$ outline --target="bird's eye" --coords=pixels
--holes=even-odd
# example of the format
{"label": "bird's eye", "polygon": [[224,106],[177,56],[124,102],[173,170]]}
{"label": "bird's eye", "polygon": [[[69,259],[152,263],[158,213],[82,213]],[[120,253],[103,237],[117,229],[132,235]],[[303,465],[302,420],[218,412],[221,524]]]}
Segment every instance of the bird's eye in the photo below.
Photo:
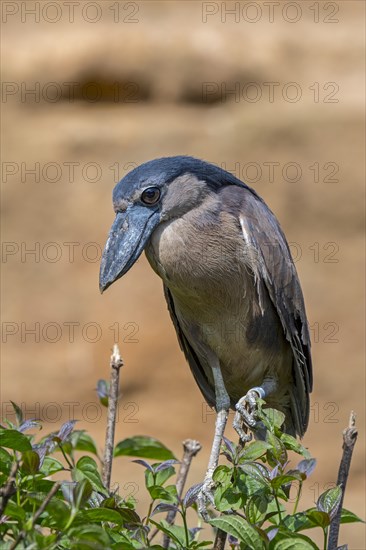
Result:
{"label": "bird's eye", "polygon": [[146,189],[145,189],[141,195],[141,198],[142,202],[148,205],[152,205],[157,203],[160,197],[160,189],[156,187],[151,187]]}

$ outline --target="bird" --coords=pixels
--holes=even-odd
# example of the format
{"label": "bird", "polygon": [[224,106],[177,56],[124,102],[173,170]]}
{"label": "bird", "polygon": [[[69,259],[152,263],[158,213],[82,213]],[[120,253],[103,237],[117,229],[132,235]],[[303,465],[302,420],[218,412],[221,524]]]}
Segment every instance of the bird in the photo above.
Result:
{"label": "bird", "polygon": [[251,438],[248,429],[256,432],[256,404],[259,398],[265,400],[266,406],[282,411],[285,416],[283,431],[295,437],[304,435],[309,421],[309,396],[313,385],[310,335],[302,290],[286,238],[275,216],[257,192],[233,174],[212,163],[184,155],[154,159],[137,166],[124,177],[113,189],[113,205],[116,216],[103,251],[100,269],[100,288],[101,292],[127,273],[144,251],[153,270],[162,279],[165,298],[178,340],[196,382],[206,401],[216,412],[215,432],[207,470],[198,500],[200,513],[205,517],[205,506],[213,486],[213,473],[218,464],[221,445],[230,409],[235,410],[234,426],[243,442]]}

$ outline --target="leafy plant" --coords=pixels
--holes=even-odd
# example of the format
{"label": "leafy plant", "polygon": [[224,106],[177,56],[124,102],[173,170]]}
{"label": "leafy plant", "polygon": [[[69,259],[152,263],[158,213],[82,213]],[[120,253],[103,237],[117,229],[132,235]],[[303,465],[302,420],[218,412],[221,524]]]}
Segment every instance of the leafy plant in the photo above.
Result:
{"label": "leafy plant", "polygon": [[[15,423],[6,420],[0,430],[0,465],[1,517],[0,528],[1,548],[8,550],[17,548],[38,549],[105,549],[128,550],[150,548],[157,550],[167,548],[166,543],[154,541],[169,536],[171,549],[194,550],[213,546],[213,540],[199,541],[201,521],[198,515],[194,526],[188,525],[187,510],[191,507],[196,510],[195,501],[201,485],[189,488],[184,497],[180,496],[174,479],[178,462],[170,450],[154,438],[138,436],[118,442],[114,447],[114,461],[120,456],[135,456],[137,465],[145,468],[145,485],[150,502],[146,513],[141,516],[136,509],[136,503],[132,497],[124,499],[106,487],[102,480],[101,462],[96,443],[87,432],[75,429],[75,421],[65,422],[57,433],[52,433],[38,440],[27,432],[40,427],[40,423],[33,420],[25,420],[19,407],[13,403],[16,419]],[[337,486],[326,491],[319,497],[315,507],[299,512],[302,486],[315,468],[315,461],[301,444],[280,430],[285,417],[281,412],[260,406],[258,415],[266,430],[265,439],[251,442],[243,447],[225,439],[222,451],[227,463],[218,466],[214,473],[215,488],[213,496],[216,510],[212,510],[211,526],[229,534],[228,544],[232,549],[279,550],[295,549],[304,550],[318,548],[305,532],[315,528],[322,529],[325,549],[330,523],[341,502],[341,489]],[[363,521],[351,512],[342,509],[341,523]],[[297,454],[301,459],[294,468],[290,466],[289,452]],[[108,404],[107,392],[102,392],[101,400]],[[53,478],[64,475],[65,480],[60,482]],[[289,498],[295,489],[297,494],[294,500]],[[179,519],[173,523],[170,519],[175,516]]]}

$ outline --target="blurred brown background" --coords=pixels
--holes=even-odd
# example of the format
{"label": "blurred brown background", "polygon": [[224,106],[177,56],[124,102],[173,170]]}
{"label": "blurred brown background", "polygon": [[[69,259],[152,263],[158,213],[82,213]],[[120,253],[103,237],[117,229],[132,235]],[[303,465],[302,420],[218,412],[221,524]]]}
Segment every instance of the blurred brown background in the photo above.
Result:
{"label": "blurred brown background", "polygon": [[[356,1],[328,2],[114,2],[107,0],[100,2],[2,2],[2,199],[2,413],[9,413],[9,399],[21,404],[28,417],[42,417],[48,429],[57,429],[66,418],[79,418],[79,427],[88,429],[102,448],[105,418],[93,392],[98,378],[107,378],[111,346],[117,338],[126,364],[121,375],[121,402],[117,432],[118,440],[134,434],[154,435],[181,456],[181,441],[188,437],[199,439],[204,446],[192,469],[190,484],[201,480],[207,463],[214,416],[206,407],[179,349],[162,294],[161,283],[142,257],[132,270],[102,297],[98,290],[99,259],[113,216],[111,193],[115,183],[137,164],[161,155],[190,154],[221,165],[257,189],[277,215],[290,243],[303,286],[312,331],[315,379],[310,426],[304,441],[320,464],[304,491],[304,505],[311,506],[321,491],[335,481],[341,452],[341,432],[354,408],[360,433],[356,448],[345,506],[365,518],[365,477],[364,444],[365,418],[363,209],[364,189],[364,86],[363,77],[364,3]],[[133,493],[143,506],[142,469],[128,460],[117,459],[113,474],[122,494]],[[364,527],[359,524],[342,527],[341,538],[353,550],[366,548]]]}

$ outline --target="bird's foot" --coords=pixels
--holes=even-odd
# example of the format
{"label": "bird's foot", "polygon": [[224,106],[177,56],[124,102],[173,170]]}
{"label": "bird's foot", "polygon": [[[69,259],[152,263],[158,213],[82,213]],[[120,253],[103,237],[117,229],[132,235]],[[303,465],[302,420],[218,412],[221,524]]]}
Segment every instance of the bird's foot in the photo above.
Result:
{"label": "bird's foot", "polygon": [[215,506],[213,492],[214,486],[215,488],[215,483],[212,478],[212,473],[208,472],[203,483],[199,493],[197,497],[197,504],[199,513],[203,519],[206,523],[210,518],[207,508],[208,503]]}
{"label": "bird's foot", "polygon": [[256,415],[257,417],[257,400],[262,399],[265,395],[265,390],[261,387],[255,387],[250,390],[238,402],[235,407],[236,411],[233,423],[233,426],[244,444],[252,440],[252,434],[247,432],[249,430],[253,431],[257,425]]}

